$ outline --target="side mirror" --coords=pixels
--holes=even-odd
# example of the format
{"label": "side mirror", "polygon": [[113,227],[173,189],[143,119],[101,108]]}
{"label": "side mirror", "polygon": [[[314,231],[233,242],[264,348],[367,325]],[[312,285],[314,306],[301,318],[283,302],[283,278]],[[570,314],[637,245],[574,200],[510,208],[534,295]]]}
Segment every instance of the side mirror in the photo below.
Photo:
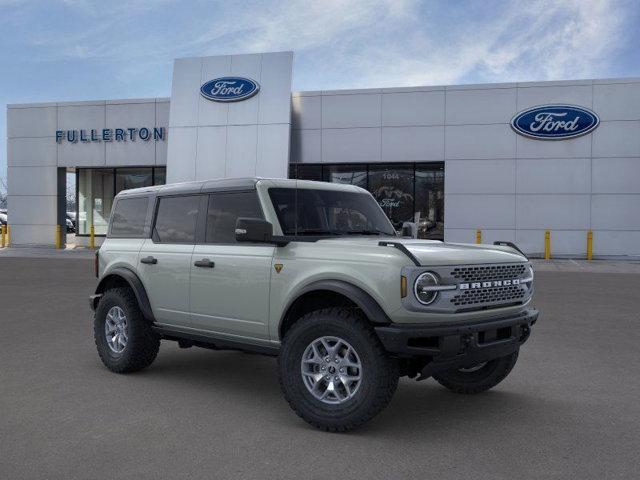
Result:
{"label": "side mirror", "polygon": [[237,242],[268,243],[273,243],[273,228],[272,224],[263,219],[253,218],[247,218],[239,217],[236,222],[235,233]]}

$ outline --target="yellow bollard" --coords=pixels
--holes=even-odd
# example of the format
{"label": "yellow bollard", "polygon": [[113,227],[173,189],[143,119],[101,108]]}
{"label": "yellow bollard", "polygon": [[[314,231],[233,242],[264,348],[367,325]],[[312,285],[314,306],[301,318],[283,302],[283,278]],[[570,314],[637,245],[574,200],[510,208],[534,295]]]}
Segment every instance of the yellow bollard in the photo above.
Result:
{"label": "yellow bollard", "polygon": [[549,260],[551,257],[550,236],[550,230],[546,230],[545,233],[545,246],[544,259]]}
{"label": "yellow bollard", "polygon": [[587,233],[587,260],[592,260],[593,256],[593,233],[590,229]]}
{"label": "yellow bollard", "polygon": [[480,229],[477,229],[476,232],[476,244],[481,244],[482,242],[482,233]]}
{"label": "yellow bollard", "polygon": [[93,225],[91,225],[90,228],[89,244],[89,248],[94,249],[95,249],[95,230]]}
{"label": "yellow bollard", "polygon": [[8,223],[6,226],[7,236],[7,240],[6,245],[7,247],[10,246],[11,240],[11,231],[10,226]]}
{"label": "yellow bollard", "polygon": [[3,224],[1,227],[1,246],[3,249],[6,245],[6,225]]}
{"label": "yellow bollard", "polygon": [[56,225],[55,240],[55,247],[56,249],[60,249],[61,247],[61,227],[60,225]]}

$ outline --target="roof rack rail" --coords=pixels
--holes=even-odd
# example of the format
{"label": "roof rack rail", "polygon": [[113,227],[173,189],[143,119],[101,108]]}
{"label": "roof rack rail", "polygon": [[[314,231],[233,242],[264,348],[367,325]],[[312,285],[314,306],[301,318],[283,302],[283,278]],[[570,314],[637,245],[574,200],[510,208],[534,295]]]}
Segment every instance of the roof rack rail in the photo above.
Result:
{"label": "roof rack rail", "polygon": [[419,260],[407,249],[405,245],[400,242],[388,241],[381,241],[377,244],[380,246],[387,247],[392,247],[397,249],[404,253],[407,257],[411,259],[413,263],[417,266],[421,266]]}

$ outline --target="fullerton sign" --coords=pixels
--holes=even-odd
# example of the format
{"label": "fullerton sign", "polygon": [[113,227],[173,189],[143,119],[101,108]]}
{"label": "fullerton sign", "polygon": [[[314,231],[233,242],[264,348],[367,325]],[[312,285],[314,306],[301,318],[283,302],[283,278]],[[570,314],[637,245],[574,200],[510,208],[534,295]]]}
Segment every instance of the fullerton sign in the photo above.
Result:
{"label": "fullerton sign", "polygon": [[577,137],[591,132],[599,125],[599,118],[595,113],[583,107],[568,105],[545,105],[532,108],[518,113],[511,121],[511,126],[516,133],[533,139],[552,140],[558,140]]}
{"label": "fullerton sign", "polygon": [[120,142],[141,140],[142,141],[151,141],[149,140],[159,141],[165,139],[165,127],[143,127],[139,128],[117,128],[113,129],[107,128],[104,129],[56,130],[56,143],[62,143],[65,141],[70,143],[111,142],[113,141]]}

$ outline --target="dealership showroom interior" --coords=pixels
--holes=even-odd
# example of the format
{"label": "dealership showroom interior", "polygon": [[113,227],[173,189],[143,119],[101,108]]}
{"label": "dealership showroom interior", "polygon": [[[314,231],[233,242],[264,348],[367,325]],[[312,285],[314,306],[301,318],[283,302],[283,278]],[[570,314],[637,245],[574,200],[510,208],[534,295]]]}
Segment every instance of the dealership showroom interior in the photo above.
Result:
{"label": "dealership showroom interior", "polygon": [[261,478],[442,479],[632,479],[640,473],[640,373],[640,28],[640,3],[633,0],[386,0],[270,1],[158,0],[101,2],[97,0],[0,1],[0,249],[0,479]]}

